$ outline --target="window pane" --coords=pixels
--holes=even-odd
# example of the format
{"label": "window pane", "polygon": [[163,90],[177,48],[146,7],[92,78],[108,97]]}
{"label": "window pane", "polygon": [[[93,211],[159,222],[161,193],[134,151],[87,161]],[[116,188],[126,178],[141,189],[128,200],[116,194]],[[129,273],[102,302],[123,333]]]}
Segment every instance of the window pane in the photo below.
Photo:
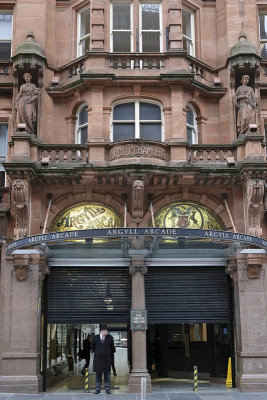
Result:
{"label": "window pane", "polygon": [[147,103],[141,102],[140,105],[140,120],[161,120],[161,111],[160,107],[154,104]]}
{"label": "window pane", "polygon": [[188,12],[184,10],[182,10],[182,20],[183,30],[183,34],[190,38],[192,38],[191,21],[191,14]]}
{"label": "window pane", "polygon": [[0,14],[0,39],[11,40],[12,30],[12,14],[1,11]]}
{"label": "window pane", "polygon": [[8,132],[8,128],[7,124],[0,124],[0,157],[6,157],[7,153],[7,143],[8,139],[7,138]]}
{"label": "window pane", "polygon": [[81,22],[80,33],[80,37],[82,37],[90,33],[90,9],[87,9],[82,12],[81,13]]}
{"label": "window pane", "polygon": [[134,139],[135,137],[135,125],[134,123],[130,124],[124,123],[126,124],[118,124],[114,123],[113,126],[113,141],[118,141],[130,139]]}
{"label": "window pane", "polygon": [[80,134],[80,144],[86,144],[87,140],[87,126],[82,128],[81,127]]}
{"label": "window pane", "polygon": [[190,144],[194,144],[194,133],[192,128],[188,128],[187,126],[187,139],[189,143]]}
{"label": "window pane", "polygon": [[184,37],[183,40],[183,50],[189,53],[190,54],[191,54],[192,44],[191,46],[191,41],[189,40]]}
{"label": "window pane", "polygon": [[11,56],[11,42],[1,42],[0,40],[0,60],[10,60]]}
{"label": "window pane", "polygon": [[145,52],[159,52],[160,50],[160,34],[156,32],[150,33],[142,33],[142,51]]}
{"label": "window pane", "polygon": [[130,52],[131,50],[131,34],[129,33],[119,33],[115,32],[117,33],[113,33],[113,51],[116,52]]}
{"label": "window pane", "polygon": [[186,122],[190,125],[194,126],[195,125],[194,120],[194,114],[192,110],[190,109],[189,109],[186,114]]}
{"label": "window pane", "polygon": [[265,61],[267,58],[267,43],[260,43],[261,55],[261,56]]}
{"label": "window pane", "polygon": [[79,126],[87,123],[88,121],[88,114],[86,109],[84,108],[80,111],[79,116]]}
{"label": "window pane", "polygon": [[130,30],[130,25],[131,27],[130,20],[130,4],[113,4],[113,29],[118,30]]}
{"label": "window pane", "polygon": [[159,30],[160,28],[159,19],[160,9],[160,5],[158,4],[142,4],[142,29],[145,30]]}
{"label": "window pane", "polygon": [[80,55],[85,55],[86,53],[86,52],[90,51],[90,39],[88,36],[88,38],[81,41],[82,50],[82,54]]}
{"label": "window pane", "polygon": [[0,170],[0,187],[5,187],[5,171]]}
{"label": "window pane", "polygon": [[161,124],[153,123],[149,123],[145,124],[141,123],[140,126],[140,138],[145,139],[159,141],[161,141]]}
{"label": "window pane", "polygon": [[259,16],[260,24],[260,38],[263,39],[267,39],[267,15],[260,14]]}
{"label": "window pane", "polygon": [[114,107],[113,114],[113,120],[130,120],[134,121],[135,119],[135,105],[132,101],[131,103],[127,103],[118,105]]}

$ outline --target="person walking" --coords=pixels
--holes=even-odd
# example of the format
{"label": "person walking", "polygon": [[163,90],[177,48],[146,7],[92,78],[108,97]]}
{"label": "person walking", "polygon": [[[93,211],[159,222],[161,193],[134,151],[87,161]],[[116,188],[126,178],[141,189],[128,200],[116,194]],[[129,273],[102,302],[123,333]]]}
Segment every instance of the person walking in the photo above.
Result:
{"label": "person walking", "polygon": [[107,394],[111,394],[110,385],[111,358],[116,349],[115,350],[114,340],[112,336],[108,334],[108,330],[106,325],[100,325],[99,329],[100,333],[93,338],[92,345],[92,351],[94,354],[93,370],[96,374],[95,385],[95,394],[99,394],[101,389],[102,379],[102,374],[104,374],[104,384],[105,390]]}
{"label": "person walking", "polygon": [[83,356],[85,359],[85,364],[81,372],[84,376],[86,368],[90,369],[89,368],[90,359],[91,345],[91,335],[88,334],[86,339],[84,340],[83,345]]}

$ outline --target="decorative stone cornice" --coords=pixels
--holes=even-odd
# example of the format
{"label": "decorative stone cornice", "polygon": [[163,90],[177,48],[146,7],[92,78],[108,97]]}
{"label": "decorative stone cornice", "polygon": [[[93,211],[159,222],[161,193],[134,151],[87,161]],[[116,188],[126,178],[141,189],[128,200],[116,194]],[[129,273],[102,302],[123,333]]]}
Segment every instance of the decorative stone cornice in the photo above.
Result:
{"label": "decorative stone cornice", "polygon": [[136,265],[131,265],[129,268],[129,274],[132,275],[133,275],[138,272],[141,272],[143,275],[147,273],[147,266],[146,266],[142,264],[134,264]]}

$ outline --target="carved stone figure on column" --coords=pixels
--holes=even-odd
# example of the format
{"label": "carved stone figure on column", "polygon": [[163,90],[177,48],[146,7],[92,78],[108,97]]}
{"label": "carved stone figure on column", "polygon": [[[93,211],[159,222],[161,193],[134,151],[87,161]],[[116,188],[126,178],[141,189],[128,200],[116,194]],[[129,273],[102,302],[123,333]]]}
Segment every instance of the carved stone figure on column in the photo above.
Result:
{"label": "carved stone figure on column", "polygon": [[33,134],[37,134],[37,124],[38,104],[39,90],[35,84],[31,83],[32,76],[28,73],[24,73],[23,77],[26,83],[22,85],[16,99],[17,124],[24,124],[26,125],[25,129],[28,133]]}
{"label": "carved stone figure on column", "polygon": [[250,129],[250,124],[257,124],[257,120],[258,108],[257,102],[254,91],[251,87],[247,86],[249,81],[249,75],[243,75],[241,81],[242,85],[238,87],[238,88],[235,94],[235,104],[237,108],[237,133],[242,134],[247,133]]}
{"label": "carved stone figure on column", "polygon": [[15,208],[15,222],[14,235],[16,239],[18,239],[27,236],[28,232],[28,203],[29,181],[22,179],[14,179],[12,186],[13,196]]}

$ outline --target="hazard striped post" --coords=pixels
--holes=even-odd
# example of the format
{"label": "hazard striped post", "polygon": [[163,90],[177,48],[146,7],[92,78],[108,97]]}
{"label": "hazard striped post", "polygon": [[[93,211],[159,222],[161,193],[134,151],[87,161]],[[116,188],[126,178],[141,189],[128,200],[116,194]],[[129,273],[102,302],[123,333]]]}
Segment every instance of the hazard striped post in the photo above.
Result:
{"label": "hazard striped post", "polygon": [[198,392],[198,367],[196,366],[194,366],[194,380],[193,387],[193,391]]}
{"label": "hazard striped post", "polygon": [[231,388],[232,388],[232,373],[231,358],[229,358],[228,361],[227,377],[226,382],[226,387]]}
{"label": "hazard striped post", "polygon": [[89,393],[89,377],[88,368],[86,368],[85,371],[85,387],[84,391],[85,393]]}

